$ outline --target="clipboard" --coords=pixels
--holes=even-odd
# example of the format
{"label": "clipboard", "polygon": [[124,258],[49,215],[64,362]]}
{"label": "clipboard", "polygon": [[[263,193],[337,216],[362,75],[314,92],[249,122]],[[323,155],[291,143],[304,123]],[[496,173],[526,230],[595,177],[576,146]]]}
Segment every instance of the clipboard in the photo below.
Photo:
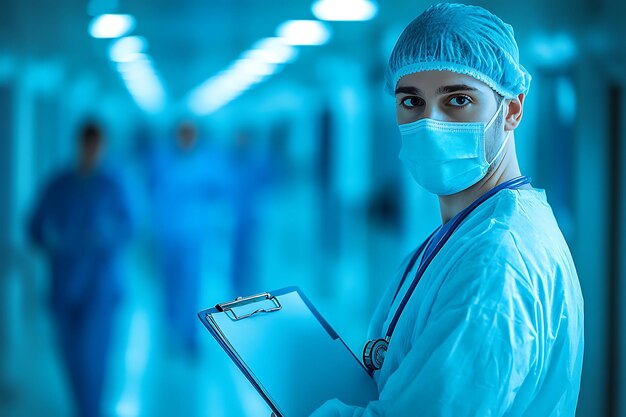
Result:
{"label": "clipboard", "polygon": [[365,406],[379,396],[375,382],[367,370],[301,291],[298,287],[289,287],[268,293],[264,293],[220,304],[197,313],[201,321],[278,417],[307,417],[326,401],[336,398],[350,405]]}

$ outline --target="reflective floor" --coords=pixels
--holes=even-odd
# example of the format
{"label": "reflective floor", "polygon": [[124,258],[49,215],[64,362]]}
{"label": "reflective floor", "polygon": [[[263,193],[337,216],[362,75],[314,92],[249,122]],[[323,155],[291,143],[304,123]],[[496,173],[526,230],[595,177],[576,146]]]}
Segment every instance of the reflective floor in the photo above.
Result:
{"label": "reflective floor", "polygon": [[[116,332],[112,349],[102,411],[104,416],[134,417],[197,416],[262,416],[270,414],[269,408],[209,334],[198,321],[200,347],[198,355],[190,355],[176,339],[165,333],[163,322],[162,295],[154,266],[153,258],[145,244],[136,243],[127,255],[127,294],[118,312]],[[75,414],[67,380],[56,346],[54,329],[45,308],[45,278],[40,278],[35,292],[15,279],[6,281],[2,292],[4,300],[24,300],[20,303],[3,302],[2,320],[5,357],[11,359],[2,363],[4,377],[0,387],[0,416],[23,417],[39,416],[70,417]],[[222,277],[228,276],[230,262],[228,250],[217,250],[205,256],[202,297],[204,308],[228,299],[232,291]],[[352,317],[349,321],[333,320],[332,297],[317,305],[353,349],[357,349],[367,324],[367,316]],[[46,276],[42,264],[38,276]],[[35,298],[27,294],[38,294]]]}
{"label": "reflective floor", "polygon": [[[111,357],[108,380],[103,407],[103,415],[124,417],[145,416],[254,416],[265,415],[267,407],[198,320],[198,331],[200,335],[200,355],[192,356],[163,332],[160,295],[153,274],[147,273],[149,266],[145,256],[131,256],[135,261],[129,262],[130,289],[118,316],[117,336]],[[23,372],[24,368],[14,370],[2,397],[2,415],[15,417],[38,416],[73,416],[73,407],[64,371],[59,361],[54,341],[54,332],[43,308],[37,308],[28,319],[28,325],[22,329],[12,350],[13,364],[27,365],[28,372]],[[216,254],[206,271],[203,299],[221,300],[228,291],[220,280],[220,254]]]}

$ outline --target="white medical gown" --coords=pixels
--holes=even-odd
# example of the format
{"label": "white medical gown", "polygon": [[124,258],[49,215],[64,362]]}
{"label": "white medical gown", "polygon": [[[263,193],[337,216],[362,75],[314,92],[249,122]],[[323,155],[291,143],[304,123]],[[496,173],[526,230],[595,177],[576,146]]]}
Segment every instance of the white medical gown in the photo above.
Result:
{"label": "white medical gown", "polygon": [[[430,264],[402,314],[392,337],[383,367],[375,375],[380,397],[365,408],[344,404],[337,400],[330,400],[314,413],[314,417],[340,416],[459,417],[521,416],[525,417],[574,416],[579,391],[583,352],[583,301],[576,271],[568,248],[542,190],[502,190],[477,208],[460,226]],[[407,262],[407,258],[384,295],[372,319],[369,338],[382,338],[399,302],[390,305]],[[406,291],[407,283],[396,298],[401,299]],[[410,282],[414,275],[412,271],[406,280]]]}

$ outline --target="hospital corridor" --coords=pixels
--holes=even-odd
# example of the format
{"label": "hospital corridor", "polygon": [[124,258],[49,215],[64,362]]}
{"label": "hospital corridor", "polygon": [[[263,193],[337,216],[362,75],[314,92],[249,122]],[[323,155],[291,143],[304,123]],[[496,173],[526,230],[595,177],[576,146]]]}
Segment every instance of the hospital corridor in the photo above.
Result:
{"label": "hospital corridor", "polygon": [[358,417],[559,417],[626,417],[626,238],[626,4],[622,0],[462,1],[455,3],[415,0],[1,0],[0,5],[0,417]]}

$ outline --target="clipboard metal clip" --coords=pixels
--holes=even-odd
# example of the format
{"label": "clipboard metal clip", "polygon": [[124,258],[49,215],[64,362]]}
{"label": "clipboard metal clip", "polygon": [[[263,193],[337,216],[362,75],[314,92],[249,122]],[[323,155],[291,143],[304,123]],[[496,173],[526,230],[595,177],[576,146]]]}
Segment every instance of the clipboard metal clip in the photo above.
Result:
{"label": "clipboard metal clip", "polygon": [[[282,306],[277,298],[266,292],[260,294],[247,297],[238,297],[236,300],[216,305],[216,309],[221,312],[230,313],[232,314],[232,318],[236,321],[251,317],[252,316],[259,313],[268,313],[277,311],[282,309]],[[275,307],[267,308],[260,308],[247,314],[239,315],[234,311],[234,308],[248,305],[267,300],[272,301]]]}

